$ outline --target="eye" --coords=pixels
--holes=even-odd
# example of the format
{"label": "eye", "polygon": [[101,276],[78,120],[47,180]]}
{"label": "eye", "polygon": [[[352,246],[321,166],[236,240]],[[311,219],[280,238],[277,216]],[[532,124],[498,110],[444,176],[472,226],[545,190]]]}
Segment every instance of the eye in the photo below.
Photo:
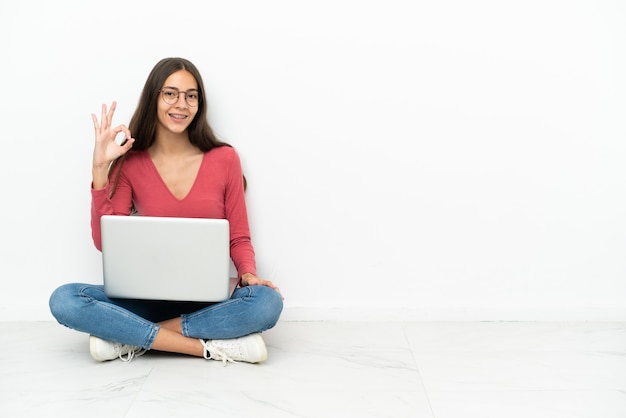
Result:
{"label": "eye", "polygon": [[177,93],[174,91],[168,90],[164,90],[163,93],[167,98],[173,98],[177,97]]}
{"label": "eye", "polygon": [[198,98],[198,93],[192,92],[187,94],[187,97],[192,100],[197,100]]}

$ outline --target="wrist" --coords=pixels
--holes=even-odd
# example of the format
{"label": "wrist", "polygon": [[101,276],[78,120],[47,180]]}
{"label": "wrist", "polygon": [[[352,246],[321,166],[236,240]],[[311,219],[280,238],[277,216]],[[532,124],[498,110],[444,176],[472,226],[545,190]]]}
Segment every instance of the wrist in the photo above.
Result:
{"label": "wrist", "polygon": [[108,181],[108,171],[105,167],[104,169],[94,166],[92,170],[92,187],[96,190],[103,189]]}
{"label": "wrist", "polygon": [[254,277],[254,274],[250,273],[245,273],[240,276],[240,284],[245,286],[246,284],[247,286],[248,282],[249,279]]}

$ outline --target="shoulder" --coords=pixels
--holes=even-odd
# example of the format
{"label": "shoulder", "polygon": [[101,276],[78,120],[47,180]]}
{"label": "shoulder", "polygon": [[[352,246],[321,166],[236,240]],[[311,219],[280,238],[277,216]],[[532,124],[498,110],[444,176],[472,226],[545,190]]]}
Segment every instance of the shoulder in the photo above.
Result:
{"label": "shoulder", "polygon": [[240,178],[243,174],[242,165],[240,159],[236,150],[230,146],[219,146],[205,153],[204,164],[203,163],[204,170],[210,170],[214,176],[218,173],[226,178]]}
{"label": "shoulder", "polygon": [[239,165],[240,163],[239,157],[237,151],[233,147],[229,146],[220,146],[213,149],[205,153],[205,156],[212,161],[217,162],[223,163],[228,165],[233,164]]}
{"label": "shoulder", "polygon": [[220,146],[214,148],[209,151],[205,152],[210,156],[216,158],[233,158],[237,157],[237,153],[235,149],[233,147],[229,146]]}

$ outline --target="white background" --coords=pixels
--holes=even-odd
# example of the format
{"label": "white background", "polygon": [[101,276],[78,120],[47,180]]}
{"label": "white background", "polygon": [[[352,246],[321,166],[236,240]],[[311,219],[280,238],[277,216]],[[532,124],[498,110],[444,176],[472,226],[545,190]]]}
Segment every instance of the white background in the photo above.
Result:
{"label": "white background", "polygon": [[626,5],[620,0],[434,1],[168,1],[0,1],[0,114],[2,147],[0,225],[0,320],[49,320],[48,296],[56,286],[69,281],[101,282],[100,254],[92,245],[89,223],[91,160],[93,130],[90,114],[115,99],[119,104],[114,123],[128,123],[148,72],[164,56],[185,56],[199,67],[208,90],[211,122],[218,135],[238,149],[249,184],[247,195],[259,274],[278,283],[285,296],[285,317],[303,319],[345,318],[495,320],[626,319],[626,145],[624,140],[626,105]]}

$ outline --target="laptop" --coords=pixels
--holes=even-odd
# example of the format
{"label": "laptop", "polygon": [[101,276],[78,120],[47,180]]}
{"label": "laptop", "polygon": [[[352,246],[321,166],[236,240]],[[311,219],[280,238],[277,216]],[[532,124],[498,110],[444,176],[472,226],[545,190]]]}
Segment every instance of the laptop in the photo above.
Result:
{"label": "laptop", "polygon": [[115,298],[194,302],[218,302],[226,300],[231,296],[238,279],[230,277],[230,248],[229,225],[227,220],[219,219],[105,215],[101,217],[102,255],[104,292],[108,297]]}

